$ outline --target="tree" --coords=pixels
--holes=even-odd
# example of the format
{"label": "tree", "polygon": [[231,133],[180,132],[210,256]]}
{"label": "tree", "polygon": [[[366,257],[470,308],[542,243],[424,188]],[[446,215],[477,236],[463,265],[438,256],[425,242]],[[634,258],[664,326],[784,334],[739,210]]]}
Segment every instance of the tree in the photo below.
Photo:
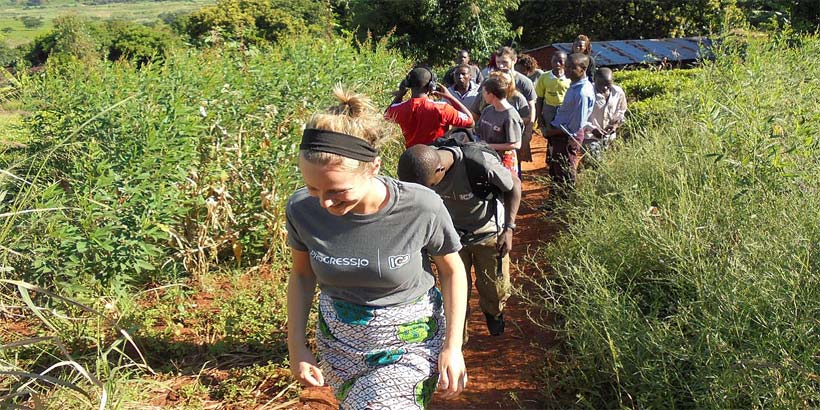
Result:
{"label": "tree", "polygon": [[76,16],[69,15],[59,17],[54,20],[54,29],[47,34],[35,39],[28,54],[27,58],[34,66],[44,64],[47,59],[55,55],[63,57],[75,58],[86,63],[91,64],[101,60],[103,45],[106,41],[105,36],[101,33],[87,20]]}
{"label": "tree", "polygon": [[214,6],[205,7],[188,16],[177,26],[194,41],[202,41],[213,32],[217,32],[227,39],[241,41],[252,44],[258,44],[277,41],[300,32],[305,32],[319,34],[332,24],[332,15],[326,3],[319,0],[292,1],[288,0],[218,0]]}
{"label": "tree", "polygon": [[381,38],[389,35],[388,42],[416,60],[429,64],[445,64],[450,62],[457,50],[462,48],[470,50],[476,60],[486,59],[492,51],[514,38],[515,34],[505,14],[518,8],[519,0],[409,0],[397,2],[392,0],[350,0],[345,2],[337,1],[334,5],[334,9],[345,29],[356,30],[359,38],[363,39],[370,35]]}
{"label": "tree", "polygon": [[670,0],[662,1],[640,0],[606,2],[591,0],[555,0],[548,2],[526,2],[515,12],[509,16],[514,25],[523,27],[521,42],[526,48],[559,42],[572,42],[578,34],[586,34],[594,40],[614,40],[677,37],[708,34],[712,28],[718,28],[723,0]]}
{"label": "tree", "polygon": [[108,46],[108,59],[112,61],[123,59],[135,61],[139,66],[155,60],[162,60],[175,44],[174,38],[167,28],[157,27],[150,28],[137,23],[121,21],[115,21],[107,24],[107,30],[110,34],[111,40]]}

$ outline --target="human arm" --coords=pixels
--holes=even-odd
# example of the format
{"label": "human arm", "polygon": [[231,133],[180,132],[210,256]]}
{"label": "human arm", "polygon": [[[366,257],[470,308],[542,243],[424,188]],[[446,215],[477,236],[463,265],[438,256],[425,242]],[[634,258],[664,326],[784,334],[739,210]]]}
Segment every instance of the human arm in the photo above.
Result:
{"label": "human arm", "polygon": [[497,248],[501,257],[506,256],[512,248],[512,239],[515,222],[520,204],[522,193],[521,181],[515,173],[511,173],[513,181],[513,188],[504,193],[504,199],[505,210],[503,230],[497,243]]}
{"label": "human arm", "polygon": [[617,107],[612,117],[611,124],[607,128],[607,133],[609,134],[613,133],[624,123],[625,115],[627,108],[627,102],[626,97],[623,91],[619,88],[615,88],[617,94],[618,100]]}
{"label": "human arm", "polygon": [[399,103],[403,101],[404,96],[407,92],[408,88],[406,87],[404,82],[402,82],[397,90],[391,93],[392,94],[394,98],[391,103],[392,104],[390,105]]}
{"label": "human arm", "polygon": [[544,120],[543,119],[543,111],[544,97],[539,97],[536,99],[535,108],[537,124],[541,129],[547,128],[547,124],[543,124]]}
{"label": "human arm", "polygon": [[316,278],[310,265],[308,252],[292,249],[292,269],[288,280],[287,297],[287,317],[288,321],[287,338],[290,365],[292,374],[298,381],[307,386],[324,386],[324,381],[323,373],[319,368],[315,357],[307,346],[306,335],[308,316],[312,304],[316,286]]}
{"label": "human arm", "polygon": [[462,352],[463,334],[468,290],[467,285],[465,268],[457,252],[433,256],[439,276],[444,302],[444,312],[447,324],[444,345],[439,357],[439,380],[438,389],[443,392],[443,397],[448,398],[456,396],[462,392],[466,384],[467,375]]}
{"label": "human arm", "polygon": [[535,104],[537,98],[537,94],[535,84],[527,77],[520,73],[516,73],[517,79],[517,87],[526,100],[529,107],[529,114],[526,118],[522,118],[525,125],[527,124],[534,123],[535,119],[536,119]]}
{"label": "human arm", "polygon": [[534,124],[537,117],[536,116],[536,99],[533,99],[528,101],[529,109],[529,114],[528,118],[522,118],[523,121],[524,119],[524,125],[530,124]]}
{"label": "human arm", "polygon": [[439,84],[435,93],[438,96],[444,99],[453,107],[458,111],[466,115],[466,118],[469,123],[458,121],[456,120],[454,125],[459,126],[469,127],[473,126],[474,122],[472,112],[457,98],[451,94],[449,90],[445,87],[443,85]]}

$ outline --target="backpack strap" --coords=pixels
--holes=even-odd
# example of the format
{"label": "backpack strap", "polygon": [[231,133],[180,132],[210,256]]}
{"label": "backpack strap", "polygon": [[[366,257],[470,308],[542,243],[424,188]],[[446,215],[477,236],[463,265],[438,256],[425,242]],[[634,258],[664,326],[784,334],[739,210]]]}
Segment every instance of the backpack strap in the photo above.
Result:
{"label": "backpack strap", "polygon": [[486,201],[500,197],[500,190],[490,181],[490,168],[486,160],[485,153],[495,157],[501,162],[500,158],[496,152],[484,144],[478,143],[469,143],[462,146],[461,147],[463,153],[469,181],[473,194]]}

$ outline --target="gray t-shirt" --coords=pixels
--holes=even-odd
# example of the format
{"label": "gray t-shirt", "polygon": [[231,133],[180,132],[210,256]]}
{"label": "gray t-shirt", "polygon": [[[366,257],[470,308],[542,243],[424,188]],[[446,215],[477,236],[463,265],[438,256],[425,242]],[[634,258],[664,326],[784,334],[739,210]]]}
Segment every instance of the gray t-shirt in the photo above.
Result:
{"label": "gray t-shirt", "polygon": [[535,101],[537,97],[533,83],[527,76],[519,72],[515,72],[515,86],[518,91],[523,94],[527,101]]}
{"label": "gray t-shirt", "polygon": [[435,285],[428,255],[438,256],[460,251],[459,237],[442,201],[433,191],[419,185],[401,182],[387,177],[379,177],[388,187],[388,204],[376,213],[367,215],[349,213],[342,216],[334,216],[322,208],[317,198],[309,196],[306,188],[299,189],[291,196],[286,207],[288,242],[293,249],[309,253],[311,266],[322,292],[332,297],[360,305],[373,306],[390,306],[408,302],[422,295]]}
{"label": "gray t-shirt", "polygon": [[[506,99],[508,103],[515,108],[521,118],[529,118],[531,112],[529,104],[525,97],[521,93],[516,90],[512,95],[508,95]],[[476,113],[481,114],[485,108],[490,105],[483,99],[480,88],[476,99],[472,100],[471,105],[464,104],[471,110]]]}
{"label": "gray t-shirt", "polygon": [[492,106],[488,106],[482,111],[477,129],[480,140],[489,143],[508,143],[521,141],[523,129],[523,122],[517,111],[512,106],[503,111],[498,111]]}
{"label": "gray t-shirt", "polygon": [[[504,209],[503,204],[499,199],[489,200],[481,200],[472,193],[462,150],[456,147],[442,147],[437,149],[450,151],[454,157],[454,163],[439,183],[432,187],[434,191],[440,195],[453,221],[454,226],[463,239],[468,239],[462,243],[466,245],[470,243],[469,238],[479,236],[486,233],[497,233],[504,222]],[[488,166],[488,180],[503,192],[507,192],[513,190],[513,180],[511,174],[495,156],[485,154],[485,162]]]}

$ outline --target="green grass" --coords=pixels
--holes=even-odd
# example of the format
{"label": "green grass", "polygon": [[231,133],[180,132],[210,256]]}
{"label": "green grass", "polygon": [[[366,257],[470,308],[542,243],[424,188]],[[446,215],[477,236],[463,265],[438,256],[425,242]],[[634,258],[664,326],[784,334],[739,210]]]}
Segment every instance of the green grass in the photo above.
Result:
{"label": "green grass", "polygon": [[[102,313],[104,318],[37,290],[30,307],[12,287],[0,288],[0,310],[26,319],[24,326],[0,320],[0,343],[25,343],[18,348],[0,349],[0,371],[26,371],[0,378],[0,391],[22,388],[31,395],[0,401],[0,408],[19,403],[46,408],[83,408],[98,404],[105,390],[112,408],[135,408],[158,399],[163,407],[199,409],[218,401],[236,409],[292,401],[298,391],[285,365],[285,281],[289,256],[285,240],[283,207],[289,195],[302,184],[295,162],[302,125],[312,113],[336,103],[330,90],[338,83],[370,95],[378,107],[386,106],[392,89],[410,64],[382,44],[354,44],[351,37],[316,38],[304,36],[264,49],[244,49],[232,44],[201,50],[178,50],[160,63],[142,66],[104,61],[89,65],[69,60],[49,63],[42,73],[21,75],[12,100],[4,101],[8,111],[26,109],[22,122],[27,149],[0,151],[0,258],[0,279],[24,279]],[[72,381],[72,386],[25,382],[68,355],[99,382],[86,382],[71,368],[49,373],[61,381]],[[137,350],[124,343],[114,324],[132,335],[151,370],[141,364]],[[384,151],[386,168],[393,169],[401,145],[398,140]],[[7,129],[22,119],[16,114],[7,119]],[[43,311],[51,326],[31,314]],[[49,338],[32,342],[33,335]]]}
{"label": "green grass", "polygon": [[562,207],[569,231],[540,253],[556,272],[535,282],[544,290],[538,303],[556,311],[562,345],[545,358],[550,363],[543,371],[543,392],[557,408],[815,408],[820,406],[820,331],[820,307],[820,261],[818,220],[820,205],[820,142],[820,87],[818,67],[804,64],[820,51],[819,39],[783,37],[765,40],[726,39],[716,62],[708,64],[688,79],[690,86],[665,97],[663,104],[644,104],[640,114],[630,118],[631,141],[617,145],[598,168],[583,171],[575,199]]}
{"label": "green grass", "polygon": [[22,113],[18,111],[4,111],[0,109],[0,145],[13,145],[25,143],[26,135],[22,122]]}
{"label": "green grass", "polygon": [[[68,1],[48,2],[45,6],[35,7],[24,7],[19,5],[7,4],[0,5],[0,28],[11,28],[10,32],[0,34],[7,44],[12,47],[30,42],[38,36],[46,33],[51,30],[53,19],[62,15],[72,14],[93,19],[120,19],[142,23],[157,21],[160,14],[164,13],[195,10],[203,6],[213,4],[215,0],[190,0],[182,1],[173,0],[169,1],[149,1],[129,3],[115,3],[100,5],[85,5],[75,1]],[[18,17],[29,16],[43,18],[44,24],[39,27],[31,29],[25,28]]]}

